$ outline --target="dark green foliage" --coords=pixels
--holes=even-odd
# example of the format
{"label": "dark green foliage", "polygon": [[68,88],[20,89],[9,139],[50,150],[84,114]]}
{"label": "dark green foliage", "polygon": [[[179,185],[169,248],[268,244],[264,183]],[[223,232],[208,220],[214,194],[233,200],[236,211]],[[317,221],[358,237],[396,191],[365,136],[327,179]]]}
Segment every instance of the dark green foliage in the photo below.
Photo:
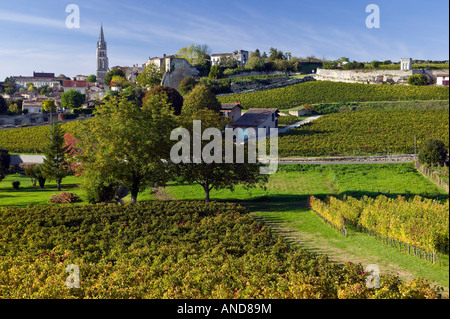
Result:
{"label": "dark green foliage", "polygon": [[431,166],[444,166],[447,159],[448,153],[448,149],[445,144],[445,143],[440,140],[429,138],[421,145],[418,158],[420,163],[425,164]]}
{"label": "dark green foliage", "polygon": [[9,169],[10,161],[10,155],[8,151],[1,148],[0,149],[0,172],[4,171]]}
{"label": "dark green foliage", "polygon": [[15,190],[19,190],[20,185],[20,181],[15,181],[11,183],[13,184],[12,185]]}
{"label": "dark green foliage", "polygon": [[180,93],[176,89],[166,86],[160,85],[154,87],[147,92],[141,102],[144,104],[149,100],[150,96],[154,96],[163,97],[167,98],[167,102],[171,107],[175,115],[180,115],[182,110],[184,100]]}
{"label": "dark green foliage", "polygon": [[190,115],[194,114],[197,111],[205,108],[213,111],[219,113],[221,109],[221,105],[215,96],[210,89],[205,86],[196,86],[193,90],[185,99],[183,107],[183,114]]}
{"label": "dark green foliage", "polygon": [[45,159],[42,168],[42,172],[44,176],[50,180],[55,180],[57,184],[57,188],[60,192],[61,188],[61,183],[62,179],[70,174],[67,162],[67,153],[70,147],[65,145],[64,131],[59,123],[55,123],[53,126],[53,130],[51,133],[48,144],[44,150]]}
{"label": "dark green foliage", "polygon": [[66,92],[64,92],[61,96],[61,105],[63,108],[70,109],[75,109],[81,107],[82,105],[85,101],[85,95],[75,90],[70,90]]}
{"label": "dark green foliage", "polygon": [[178,88],[179,93],[184,96],[188,95],[194,88],[196,86],[198,82],[197,81],[194,77],[185,77],[187,78],[183,79]]}
{"label": "dark green foliage", "polygon": [[3,96],[0,95],[0,114],[3,114],[7,112],[8,110],[8,106],[6,101],[3,97]]}
{"label": "dark green foliage", "polygon": [[423,86],[427,84],[427,78],[425,75],[421,74],[415,74],[417,75],[413,75],[408,78],[408,84],[418,86]]}

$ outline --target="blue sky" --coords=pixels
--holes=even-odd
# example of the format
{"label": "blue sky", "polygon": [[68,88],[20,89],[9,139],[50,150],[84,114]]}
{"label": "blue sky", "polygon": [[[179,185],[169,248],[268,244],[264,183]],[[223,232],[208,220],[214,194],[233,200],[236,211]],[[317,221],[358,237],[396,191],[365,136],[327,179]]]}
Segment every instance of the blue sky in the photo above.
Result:
{"label": "blue sky", "polygon": [[[357,61],[388,60],[398,61],[402,56],[417,59],[448,60],[449,56],[449,0],[313,0],[279,0],[275,1],[255,0],[154,0],[146,1],[82,0],[10,1],[0,0],[0,80],[11,75],[31,75],[35,70],[71,76],[96,73],[96,43],[102,21],[108,46],[109,66],[143,64],[150,57],[176,53],[179,48],[193,44],[207,44],[214,53],[231,52],[238,49],[268,51],[272,46],[300,57],[313,55],[319,58],[335,59],[344,56]],[[365,22],[368,14],[365,9],[368,4],[376,4],[380,7],[381,29],[367,29]],[[68,14],[65,10],[68,4],[77,4],[80,9],[80,29],[67,29],[65,23]]]}

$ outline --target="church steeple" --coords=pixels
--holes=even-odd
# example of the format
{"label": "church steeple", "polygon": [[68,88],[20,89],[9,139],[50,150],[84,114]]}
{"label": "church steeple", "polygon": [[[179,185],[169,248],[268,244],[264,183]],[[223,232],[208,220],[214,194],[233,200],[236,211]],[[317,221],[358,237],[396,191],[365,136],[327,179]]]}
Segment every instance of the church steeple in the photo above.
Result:
{"label": "church steeple", "polygon": [[101,24],[99,39],[97,43],[97,82],[100,84],[105,84],[104,81],[106,75],[109,70],[109,64],[107,54],[107,44],[105,40],[103,29],[103,25]]}

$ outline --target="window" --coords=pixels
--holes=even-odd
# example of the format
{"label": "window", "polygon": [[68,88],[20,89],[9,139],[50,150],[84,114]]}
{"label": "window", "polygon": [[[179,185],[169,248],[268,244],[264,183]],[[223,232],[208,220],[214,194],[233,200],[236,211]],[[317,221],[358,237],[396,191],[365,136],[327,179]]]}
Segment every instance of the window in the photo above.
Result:
{"label": "window", "polygon": [[272,117],[272,122],[275,122],[275,115],[273,112]]}

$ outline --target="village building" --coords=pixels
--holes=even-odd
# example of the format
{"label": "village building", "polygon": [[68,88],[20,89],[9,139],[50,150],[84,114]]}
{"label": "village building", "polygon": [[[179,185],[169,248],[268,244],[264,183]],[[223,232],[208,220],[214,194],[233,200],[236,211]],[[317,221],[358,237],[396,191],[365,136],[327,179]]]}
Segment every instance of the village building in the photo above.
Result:
{"label": "village building", "polygon": [[243,130],[238,136],[239,138],[248,139],[248,129],[251,128],[255,129],[258,138],[264,138],[258,135],[258,129],[264,129],[265,133],[265,137],[269,137],[272,129],[278,128],[278,119],[280,114],[278,109],[258,109],[254,108],[256,109],[251,109],[246,112],[236,121],[230,127],[235,129],[239,128]]}
{"label": "village building", "polygon": [[212,66],[219,65],[222,58],[224,57],[231,58],[237,61],[238,65],[242,66],[242,67],[246,65],[248,61],[249,57],[249,52],[244,50],[238,50],[231,53],[225,53],[215,54],[211,55],[211,62]]}
{"label": "village building", "polygon": [[88,89],[88,82],[86,81],[80,81],[68,80],[64,80],[63,82],[63,86],[64,92],[66,92],[70,90],[74,90],[79,92],[82,94],[86,94],[86,93]]}
{"label": "village building", "polygon": [[57,78],[54,73],[33,72],[33,76],[12,76],[16,84],[17,89],[23,88],[28,90],[27,84],[31,83],[34,87],[39,88],[43,86],[48,86],[54,90],[59,90],[61,86],[61,78]]}
{"label": "village building", "polygon": [[449,74],[437,74],[436,77],[436,85],[439,86],[449,86]]}
{"label": "village building", "polygon": [[222,115],[227,117],[233,122],[237,121],[242,116],[242,112],[243,108],[240,104],[240,101],[236,103],[226,104],[222,104],[221,107],[221,111],[220,111]]}

